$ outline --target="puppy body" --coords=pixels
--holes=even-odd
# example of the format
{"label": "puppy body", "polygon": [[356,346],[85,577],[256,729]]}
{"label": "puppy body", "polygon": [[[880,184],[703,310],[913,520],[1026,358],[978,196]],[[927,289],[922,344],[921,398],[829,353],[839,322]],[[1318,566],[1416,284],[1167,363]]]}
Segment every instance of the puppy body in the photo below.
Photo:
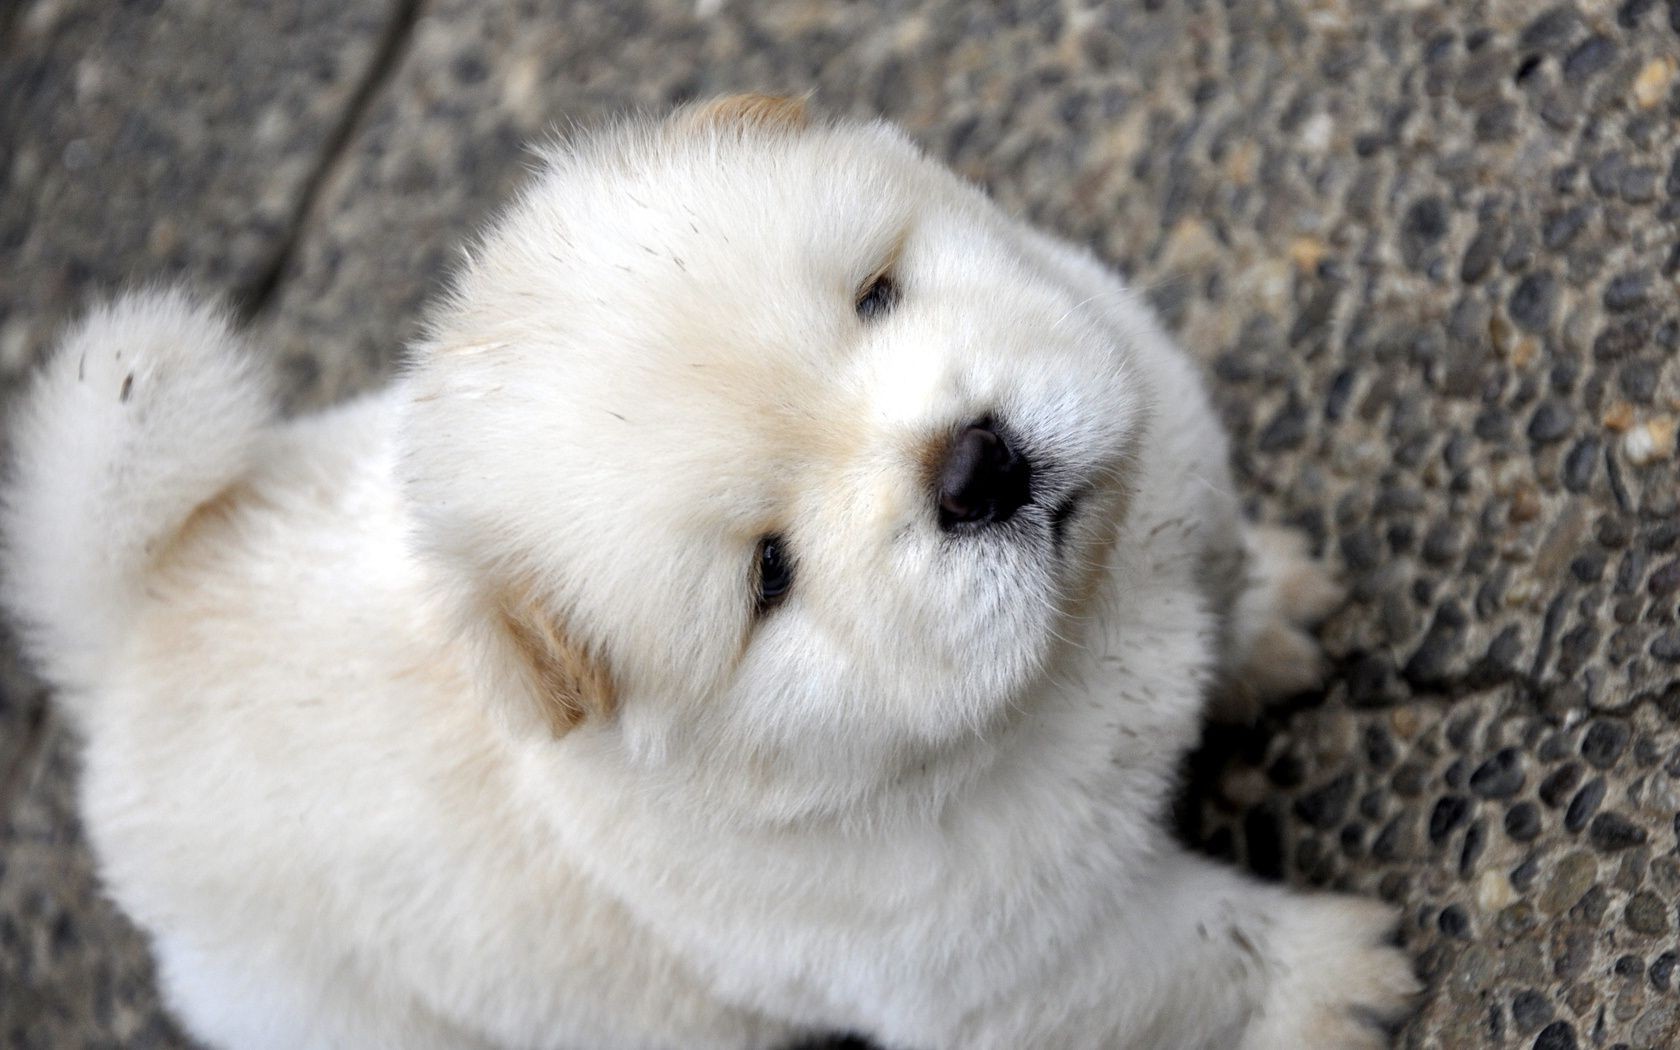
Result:
{"label": "puppy body", "polygon": [[[1175,772],[1215,679],[1291,684],[1315,657],[1295,623],[1323,604],[1299,555],[1249,533],[1236,512],[1223,439],[1193,370],[1126,291],[1087,257],[1012,222],[883,127],[806,127],[790,104],[751,99],[614,130],[561,153],[476,249],[406,377],[389,391],[311,419],[274,423],[260,379],[232,336],[176,297],[136,297],[95,316],[49,362],[16,434],[18,466],[6,500],[8,603],[86,738],[83,810],[112,895],[152,935],[166,995],[197,1036],[225,1047],[770,1047],[820,1031],[859,1031],[891,1047],[1332,1047],[1377,1045],[1355,1012],[1393,1013],[1412,986],[1380,905],[1266,887],[1181,851],[1159,825]],[[982,418],[1032,463],[1032,498],[1007,520],[971,530],[942,524],[932,498],[956,431]],[[791,552],[794,585],[778,608],[754,599],[754,557],[768,536]],[[860,305],[885,274],[893,302],[879,317]],[[90,521],[114,533],[90,560]]]}

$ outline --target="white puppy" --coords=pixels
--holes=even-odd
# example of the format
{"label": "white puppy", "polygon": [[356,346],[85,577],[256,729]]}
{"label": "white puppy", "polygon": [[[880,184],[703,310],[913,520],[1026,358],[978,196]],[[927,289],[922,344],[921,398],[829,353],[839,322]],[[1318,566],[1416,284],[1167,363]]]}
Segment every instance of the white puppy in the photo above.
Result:
{"label": "white puppy", "polygon": [[173,295],[138,295],[94,313],[48,361],[14,429],[16,465],[5,496],[6,603],[86,740],[83,809],[110,893],[152,937],[165,995],[193,1033],[222,1048],[747,1048],[850,1030],[897,1049],[1372,1047],[1415,985],[1381,904],[1260,884],[1177,847],[1160,819],[1211,688],[1220,677],[1265,693],[1312,681],[1318,653],[1298,627],[1334,593],[1297,550],[1240,522],[1219,428],[1192,366],[1093,258],[1016,223],[883,125],[811,123],[800,102],[746,95],[588,137],[559,152],[473,251],[404,378],[388,391],[311,418],[280,421],[263,370],[222,322]]}

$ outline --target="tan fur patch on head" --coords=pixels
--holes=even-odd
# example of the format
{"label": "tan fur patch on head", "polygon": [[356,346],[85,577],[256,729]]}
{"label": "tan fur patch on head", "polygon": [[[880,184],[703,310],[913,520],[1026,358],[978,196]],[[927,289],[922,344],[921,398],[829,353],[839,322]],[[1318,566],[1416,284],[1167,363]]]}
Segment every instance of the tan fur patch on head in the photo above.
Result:
{"label": "tan fur patch on head", "polygon": [[617,696],[605,663],[570,636],[559,619],[537,602],[527,588],[506,587],[498,595],[495,612],[516,655],[526,667],[532,688],[542,706],[542,715],[557,737],[564,734],[591,717],[608,717],[616,708]]}
{"label": "tan fur patch on head", "polygon": [[808,127],[810,119],[805,97],[771,95],[759,93],[744,93],[719,98],[698,104],[684,111],[684,116],[696,125],[724,128],[757,129],[790,132]]}

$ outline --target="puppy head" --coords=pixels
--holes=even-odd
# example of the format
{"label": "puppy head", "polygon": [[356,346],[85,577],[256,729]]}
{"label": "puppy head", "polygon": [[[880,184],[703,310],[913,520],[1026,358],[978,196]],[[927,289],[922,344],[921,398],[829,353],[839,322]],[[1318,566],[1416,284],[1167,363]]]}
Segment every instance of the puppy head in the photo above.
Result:
{"label": "puppy head", "polygon": [[662,122],[623,124],[553,152],[539,175],[475,248],[414,361],[404,439],[406,478],[423,546],[469,599],[464,603],[551,732],[596,724],[650,763],[686,748],[771,769],[795,756],[906,756],[981,733],[1028,697],[1058,645],[1081,630],[1104,547],[1120,511],[1145,404],[1124,329],[1045,243],[882,125],[812,123],[800,102],[749,95],[682,110]]}

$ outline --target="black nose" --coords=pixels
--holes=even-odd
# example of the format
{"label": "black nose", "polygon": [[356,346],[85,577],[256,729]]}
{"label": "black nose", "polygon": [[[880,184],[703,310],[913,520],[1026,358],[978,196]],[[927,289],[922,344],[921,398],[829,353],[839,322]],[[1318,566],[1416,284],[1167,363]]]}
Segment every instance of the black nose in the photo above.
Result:
{"label": "black nose", "polygon": [[940,525],[947,530],[963,524],[1003,523],[1030,500],[1031,463],[1013,448],[990,420],[981,420],[965,428],[955,439],[940,471],[938,482]]}

